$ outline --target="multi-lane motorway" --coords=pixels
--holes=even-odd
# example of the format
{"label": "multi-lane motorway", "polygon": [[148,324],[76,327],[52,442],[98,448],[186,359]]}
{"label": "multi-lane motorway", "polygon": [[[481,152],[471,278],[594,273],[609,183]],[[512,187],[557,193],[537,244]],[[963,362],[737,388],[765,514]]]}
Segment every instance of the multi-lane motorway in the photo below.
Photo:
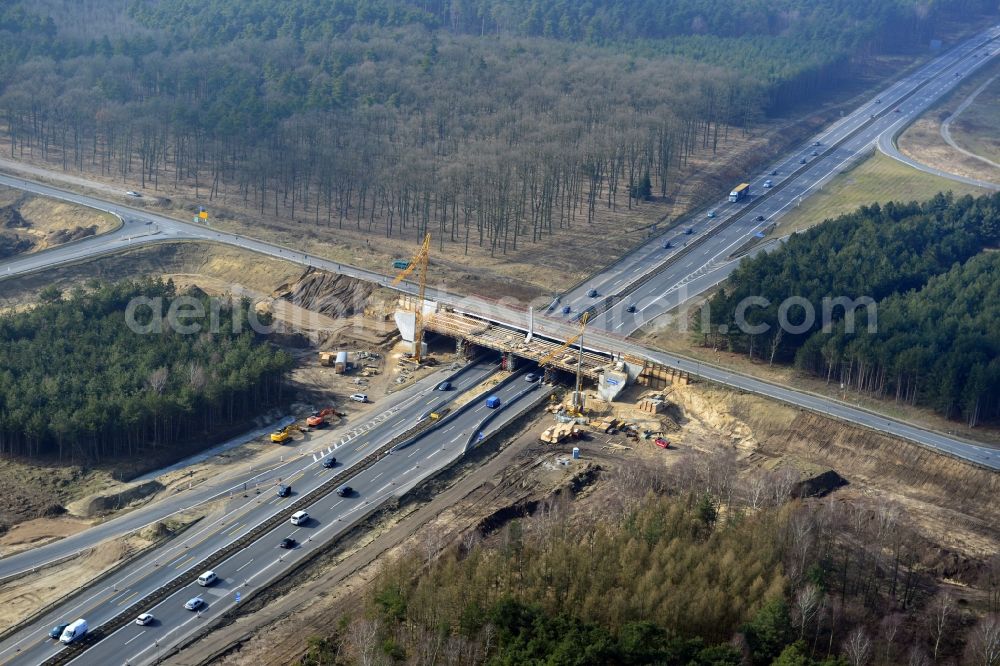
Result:
{"label": "multi-lane motorway", "polygon": [[[488,416],[497,414],[478,397],[444,417],[439,427],[418,435],[416,439],[353,475],[350,468],[416,423],[419,411],[436,407],[480,383],[496,366],[490,361],[473,366],[454,379],[455,389],[444,393],[429,386],[411,406],[411,422],[391,420],[336,449],[337,466],[329,470],[322,465],[323,458],[302,460],[280,480],[294,489],[290,497],[278,497],[272,484],[258,495],[251,490],[229,499],[225,514],[133,562],[105,582],[53,610],[22,629],[0,645],[0,663],[41,663],[64,649],[59,642],[46,638],[49,627],[84,616],[93,630],[125,611],[152,613],[157,620],[145,627],[130,623],[105,637],[76,659],[81,664],[148,663],[245,598],[248,593],[277,578],[308,554],[342,533],[388,498],[399,496],[464,453]],[[283,520],[273,529],[212,567],[221,580],[208,588],[192,581],[201,571],[202,561],[228,544],[236,542],[266,519],[285,510],[294,502],[344,470],[353,492],[343,498],[332,492],[302,507],[312,517],[307,524],[294,525]],[[491,392],[501,398],[500,416],[538,398],[541,388],[517,375]],[[170,595],[147,606],[140,603],[179,576],[187,581]],[[184,602],[197,595],[206,601],[200,612],[185,610]],[[298,544],[289,550],[279,548],[280,541],[289,536]]]}
{"label": "multi-lane motorway", "polygon": [[[152,612],[157,621],[148,626],[128,625],[113,631],[78,658],[79,663],[147,663],[198,631],[201,625],[241,602],[237,599],[279,576],[387,498],[399,495],[462,454],[490,411],[478,399],[447,417],[439,426],[418,437],[413,443],[359,470],[349,482],[357,491],[346,498],[328,494],[305,507],[313,519],[306,525],[281,524],[214,566],[222,581],[206,589],[192,582],[205,558],[237,540],[335,475],[352,468],[447,397],[426,385],[363,436],[342,440],[335,452],[339,467],[324,469],[320,456],[291,460],[269,473],[267,482],[291,482],[295,492],[290,498],[277,497],[269,486],[262,494],[235,492],[222,517],[215,518],[133,562],[112,577],[18,630],[0,645],[0,662],[40,663],[61,651],[59,643],[46,638],[48,627],[83,616],[95,628],[122,613]],[[599,350],[631,353],[724,384],[890,433],[995,469],[1000,468],[1000,458],[994,450],[946,435],[917,428],[838,401],[782,387],[708,365],[646,349],[624,338],[639,326],[720,281],[735,267],[731,254],[845,166],[877,145],[891,155],[898,132],[967,74],[994,56],[1000,28],[990,29],[902,79],[762,174],[747,179],[754,195],[747,202],[716,204],[713,217],[693,217],[678,229],[649,242],[563,298],[550,317],[537,322],[533,332],[560,339],[575,331],[572,317],[611,296],[610,307],[598,309],[587,344]],[[257,240],[33,182],[0,175],[2,184],[112,212],[123,220],[120,228],[108,234],[0,263],[0,279],[119,252],[128,247],[175,240],[213,241],[386,285],[388,277]],[[0,561],[0,576],[48,562],[109,535],[96,532]],[[437,292],[437,301],[502,323],[524,327],[524,309]],[[507,408],[514,408],[537,397],[517,378],[495,390]],[[480,382],[493,368],[479,363],[455,379],[456,394]],[[148,606],[139,603],[181,576],[186,584]],[[184,610],[184,601],[199,594],[207,603],[200,613]],[[105,529],[134,530],[126,521],[150,520],[150,515],[137,514]],[[288,551],[277,548],[282,537],[294,537],[300,545]],[[572,308],[569,317],[560,316],[563,304]],[[183,501],[208,500],[193,493]],[[596,299],[586,294],[591,288],[599,292]]]}
{"label": "multi-lane motorway", "polygon": [[[349,428],[337,428],[328,433],[313,431],[307,444],[281,447],[285,452],[284,460],[240,470],[126,513],[65,538],[0,559],[0,580],[30,572],[48,564],[79,553],[110,538],[122,536],[200,505],[226,497],[246,486],[252,488],[274,483],[276,479],[291,476],[304,465],[299,454],[331,450],[338,456],[340,448],[380,427],[398,431],[415,422],[441,398],[431,390],[445,375],[436,373],[411,387],[381,399],[362,423],[352,421]],[[466,368],[451,380],[457,390],[464,390],[478,384],[497,368],[491,360],[485,360]]]}
{"label": "multi-lane motorway", "polygon": [[[551,316],[572,320],[589,308],[597,308],[587,327],[626,335],[725,279],[739,263],[734,253],[852,162],[870,153],[876,145],[894,158],[916,164],[898,152],[894,142],[896,135],[969,74],[1000,54],[1000,26],[995,26],[897,81],[833,125],[758,174],[748,174],[745,180],[751,187],[751,197],[732,204],[726,198],[684,219],[676,228],[643,244],[601,273],[566,293],[550,310]],[[996,190],[995,184],[957,177],[957,180]],[[941,176],[951,175],[916,165]]]}
{"label": "multi-lane motorway", "polygon": [[[974,69],[996,56],[1000,25],[970,39],[896,83],[774,167],[778,175],[760,174],[750,180],[754,194],[749,203],[718,204],[716,217],[695,221],[690,235],[680,231],[644,245],[562,299],[574,309],[570,317],[560,317],[561,308],[554,308],[551,317],[535,317],[534,332],[561,341],[578,332],[571,318],[582,309],[611,297],[613,307],[588,324],[587,347],[608,353],[629,352],[662,364],[685,368],[693,374],[741,390],[751,391],[795,406],[828,414],[993,468],[1000,468],[1000,458],[991,450],[955,436],[920,429],[894,419],[885,419],[840,401],[767,383],[752,377],[645,348],[627,339],[631,331],[724,279],[737,265],[728,255],[799,200],[879,140],[887,140]],[[5,278],[118,252],[131,246],[166,241],[188,240],[217,242],[387,286],[389,277],[262,241],[168,218],[145,210],[16,178],[0,176],[2,184],[112,212],[124,219],[121,228],[112,233],[0,263],[0,294]],[[476,314],[487,320],[523,328],[528,320],[527,306],[433,290],[427,297],[443,305]],[[403,283],[397,288],[414,295],[417,285]],[[586,296],[585,288],[599,291],[597,300]],[[762,179],[771,178],[774,188],[762,188]],[[670,239],[674,247],[664,252],[662,241]],[[635,314],[624,311],[631,302],[637,306]]]}

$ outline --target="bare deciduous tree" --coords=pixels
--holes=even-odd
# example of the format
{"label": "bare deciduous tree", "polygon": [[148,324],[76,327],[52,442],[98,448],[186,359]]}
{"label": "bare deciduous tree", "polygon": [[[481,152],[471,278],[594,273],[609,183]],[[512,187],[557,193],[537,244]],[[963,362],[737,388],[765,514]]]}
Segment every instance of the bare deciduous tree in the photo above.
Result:
{"label": "bare deciduous tree", "polygon": [[151,373],[147,381],[147,384],[150,390],[158,395],[162,395],[167,385],[169,374],[167,367],[161,367]]}
{"label": "bare deciduous tree", "polygon": [[966,649],[967,663],[973,666],[1000,666],[1000,616],[991,613],[979,621],[972,629],[968,635]]}
{"label": "bare deciduous tree", "polygon": [[930,662],[930,659],[923,647],[918,645],[914,645],[910,649],[907,662],[908,666],[929,666]]}
{"label": "bare deciduous tree", "polygon": [[806,583],[796,594],[793,607],[795,618],[799,625],[799,638],[803,639],[808,624],[815,616],[820,606],[822,598],[822,592],[814,583]]}
{"label": "bare deciduous tree", "polygon": [[872,643],[870,638],[864,628],[859,626],[851,631],[848,635],[843,645],[844,654],[852,666],[865,666],[870,662],[872,651]]}
{"label": "bare deciduous tree", "polygon": [[892,654],[894,643],[904,618],[902,614],[898,613],[893,613],[884,617],[879,624],[881,633],[881,637],[885,647],[883,655],[883,661],[887,664],[892,663]]}
{"label": "bare deciduous tree", "polygon": [[928,606],[926,612],[926,619],[930,637],[933,644],[932,658],[936,663],[938,659],[941,642],[948,631],[951,623],[955,608],[954,599],[946,592],[942,592],[936,596]]}
{"label": "bare deciduous tree", "polygon": [[358,663],[362,666],[375,666],[378,662],[378,638],[381,628],[381,623],[378,619],[358,618],[348,626],[347,639],[352,651],[356,657]]}

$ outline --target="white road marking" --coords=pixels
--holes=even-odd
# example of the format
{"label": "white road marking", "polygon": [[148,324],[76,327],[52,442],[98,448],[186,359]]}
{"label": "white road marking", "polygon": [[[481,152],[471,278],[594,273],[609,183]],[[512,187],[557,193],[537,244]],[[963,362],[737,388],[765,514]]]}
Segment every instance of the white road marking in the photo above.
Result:
{"label": "white road marking", "polygon": [[146,631],[144,630],[132,638],[126,641],[125,641],[124,645],[127,645],[132,642],[141,637]]}

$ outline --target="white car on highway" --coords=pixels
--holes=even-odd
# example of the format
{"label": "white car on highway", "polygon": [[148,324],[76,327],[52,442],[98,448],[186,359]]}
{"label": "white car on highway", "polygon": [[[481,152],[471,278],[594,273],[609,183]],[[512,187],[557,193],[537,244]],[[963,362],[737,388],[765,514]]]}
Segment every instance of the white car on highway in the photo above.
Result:
{"label": "white car on highway", "polygon": [[135,624],[142,626],[146,626],[151,624],[154,620],[154,616],[150,613],[142,613],[135,619]]}

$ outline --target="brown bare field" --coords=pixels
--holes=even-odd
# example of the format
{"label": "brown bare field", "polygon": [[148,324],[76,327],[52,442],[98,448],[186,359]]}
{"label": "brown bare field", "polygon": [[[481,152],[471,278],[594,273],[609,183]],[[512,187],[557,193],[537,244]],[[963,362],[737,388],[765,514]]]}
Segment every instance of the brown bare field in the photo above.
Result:
{"label": "brown bare field", "polygon": [[[22,620],[46,606],[55,602],[80,586],[94,579],[136,553],[154,543],[159,537],[183,527],[195,520],[195,516],[182,516],[170,522],[169,526],[157,525],[139,533],[105,542],[67,562],[31,573],[4,584],[0,585],[0,625],[8,627]],[[53,530],[53,525],[44,525],[43,532],[50,535]],[[30,532],[31,525],[21,531]]]}

